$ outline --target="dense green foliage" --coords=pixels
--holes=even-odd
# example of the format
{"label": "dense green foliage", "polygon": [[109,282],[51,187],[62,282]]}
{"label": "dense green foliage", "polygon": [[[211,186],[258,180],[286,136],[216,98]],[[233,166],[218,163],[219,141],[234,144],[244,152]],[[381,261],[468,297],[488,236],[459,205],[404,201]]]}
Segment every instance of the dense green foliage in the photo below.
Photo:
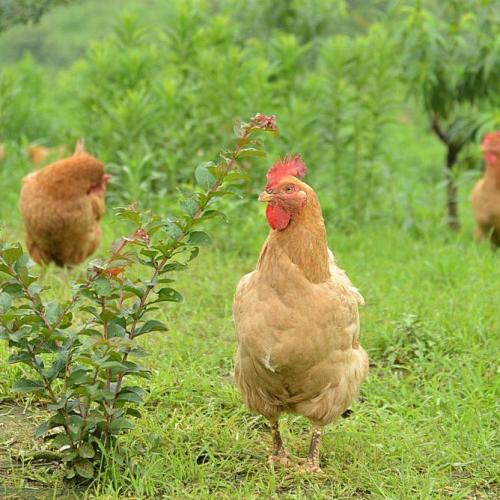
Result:
{"label": "dense green foliage", "polygon": [[[159,214],[182,214],[177,201],[202,178],[194,173],[197,165],[214,159],[232,133],[232,122],[259,112],[277,115],[281,136],[266,143],[269,164],[276,156],[299,152],[310,169],[306,180],[319,195],[333,251],[368,302],[362,313],[362,340],[372,360],[371,374],[351,417],[328,430],[323,450],[324,479],[308,478],[290,470],[271,470],[264,464],[271,441],[260,417],[248,415],[230,381],[234,351],[231,299],[238,278],[253,267],[268,228],[255,196],[264,183],[266,167],[254,168],[243,158],[239,166],[250,175],[238,199],[226,197],[217,201],[229,218],[206,221],[214,246],[177,277],[176,289],[187,298],[184,303],[151,311],[151,319],[168,324],[170,330],[139,338],[138,343],[154,355],[141,361],[154,374],[150,380],[138,380],[146,405],[136,427],[122,439],[120,449],[102,449],[102,467],[87,494],[102,497],[237,497],[304,498],[351,497],[434,498],[499,497],[495,459],[495,364],[498,357],[498,254],[473,243],[468,194],[483,165],[477,144],[485,131],[500,127],[498,61],[500,43],[499,12],[492,0],[438,2],[434,0],[377,1],[309,0],[109,0],[88,0],[53,9],[35,26],[16,26],[2,33],[0,40],[0,142],[5,144],[5,158],[0,161],[0,239],[13,242],[22,238],[16,205],[21,177],[32,170],[26,155],[27,144],[71,145],[84,136],[89,151],[102,158],[113,175],[99,258],[106,259],[112,241],[128,231],[112,208],[134,202]],[[14,445],[13,460],[0,448],[0,477],[8,478],[7,487],[28,488],[26,477],[59,489],[64,472],[45,462],[29,462],[38,452],[46,460],[47,444],[31,438],[36,426],[27,424]],[[63,304],[73,296],[67,279],[86,280],[83,268],[65,272],[50,267],[41,278],[45,300]],[[464,227],[456,235],[447,232],[444,206],[452,185],[456,187]],[[15,379],[31,376],[24,366],[10,365],[1,369],[0,399],[12,401]],[[436,125],[460,147],[448,177],[443,176],[443,145],[435,139]],[[307,441],[304,421],[290,417],[284,435],[294,449]],[[48,401],[36,395],[22,400],[32,410]],[[31,417],[37,425],[51,417],[48,413]],[[0,357],[6,360],[12,353],[1,343]],[[75,311],[75,330],[86,316]]]}
{"label": "dense green foliage", "polygon": [[500,23],[500,11],[496,2],[484,2],[479,6],[477,2],[448,2],[438,7],[437,15],[425,7],[425,2],[416,2],[415,7],[406,5],[400,8],[404,22],[400,37],[403,48],[403,73],[411,91],[420,99],[427,113],[434,132],[446,147],[447,208],[448,222],[452,229],[458,229],[460,225],[458,211],[457,188],[455,181],[458,157],[462,149],[500,122],[500,39],[498,35]]}
{"label": "dense green foliage", "polygon": [[3,0],[0,3],[0,32],[9,28],[17,24],[25,24],[31,22],[35,23],[39,22],[43,15],[47,13],[52,8],[57,6],[69,4],[72,0],[47,0],[43,1],[37,0]]}
{"label": "dense green foliage", "polygon": [[[320,2],[328,16],[315,17],[319,10],[298,2],[282,2],[290,8],[285,12],[278,9],[265,21],[271,30],[264,36],[248,36],[249,22],[250,14],[270,12],[272,3],[265,3],[258,9],[252,1],[246,9],[231,8],[223,2],[214,16],[209,2],[170,2],[160,10],[167,22],[149,24],[132,13],[123,14],[112,34],[92,44],[85,58],[53,75],[28,58],[4,70],[0,77],[0,136],[5,142],[35,141],[51,145],[72,142],[84,136],[91,151],[97,151],[115,175],[110,200],[115,204],[134,199],[152,206],[162,206],[180,183],[190,182],[199,157],[212,158],[228,132],[227,123],[259,111],[278,114],[284,133],[271,151],[273,155],[299,151],[308,163],[315,166],[311,171],[315,184],[333,193],[325,208],[343,226],[383,217],[408,219],[409,193],[403,193],[407,182],[418,177],[411,154],[399,158],[397,128],[416,113],[413,107],[407,105],[408,79],[432,93],[423,97],[428,106],[446,101],[451,113],[463,92],[460,86],[472,86],[474,61],[456,68],[450,61],[449,75],[440,76],[435,67],[461,39],[456,34],[454,42],[440,50],[440,41],[448,37],[438,29],[452,29],[453,19],[444,28],[426,11],[410,10],[404,29],[392,31],[391,18],[398,27],[403,15],[396,9],[385,23],[375,22],[363,30],[354,31],[348,22],[339,24],[345,29],[333,29],[334,23],[348,16],[344,2]],[[495,91],[499,36],[489,28],[490,54],[485,43],[476,59],[488,71],[479,93],[494,101],[500,93]],[[467,106],[465,120],[473,126],[474,138],[499,123],[498,111],[488,104]],[[465,15],[469,33],[483,28]],[[400,33],[404,33],[407,50],[401,51]],[[451,71],[465,75],[462,81],[456,81]],[[311,30],[326,36],[311,39]],[[419,54],[419,47],[436,47]],[[460,45],[475,45],[469,39]]]}

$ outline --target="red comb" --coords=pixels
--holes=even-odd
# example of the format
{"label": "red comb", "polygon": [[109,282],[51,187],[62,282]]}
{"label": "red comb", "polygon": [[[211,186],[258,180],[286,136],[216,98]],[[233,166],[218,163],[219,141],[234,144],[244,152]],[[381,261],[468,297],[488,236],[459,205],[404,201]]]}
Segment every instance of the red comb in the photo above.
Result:
{"label": "red comb", "polygon": [[500,144],[500,131],[494,131],[496,132],[492,132],[485,134],[485,135],[482,142],[482,145],[494,144],[496,143]]}
{"label": "red comb", "polygon": [[292,176],[302,179],[306,174],[307,168],[298,154],[293,157],[286,157],[282,160],[277,160],[267,173],[267,188],[276,185],[283,177]]}

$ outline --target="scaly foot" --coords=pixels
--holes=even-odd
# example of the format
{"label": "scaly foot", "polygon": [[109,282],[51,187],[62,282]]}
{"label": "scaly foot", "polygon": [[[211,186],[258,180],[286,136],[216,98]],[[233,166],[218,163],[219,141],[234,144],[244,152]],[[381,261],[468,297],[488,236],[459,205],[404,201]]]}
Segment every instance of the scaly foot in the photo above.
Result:
{"label": "scaly foot", "polygon": [[300,472],[304,473],[311,474],[325,475],[325,472],[323,471],[319,465],[313,463],[309,460],[305,460],[302,464],[298,465],[297,468]]}

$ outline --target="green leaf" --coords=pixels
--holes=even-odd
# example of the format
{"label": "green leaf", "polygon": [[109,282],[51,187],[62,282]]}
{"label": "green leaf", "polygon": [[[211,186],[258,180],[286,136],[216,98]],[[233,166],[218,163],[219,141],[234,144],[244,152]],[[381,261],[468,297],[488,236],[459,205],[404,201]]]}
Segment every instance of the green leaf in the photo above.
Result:
{"label": "green leaf", "polygon": [[71,373],[67,379],[67,384],[71,387],[75,385],[90,383],[91,380],[90,371],[82,368],[75,368]]}
{"label": "green leaf", "polygon": [[135,295],[140,298],[142,298],[143,294],[146,293],[144,289],[132,283],[127,283],[127,284],[123,286],[123,289]]}
{"label": "green leaf", "polygon": [[93,287],[97,295],[105,297],[111,295],[112,291],[112,286],[109,280],[103,277],[96,279],[93,284]]}
{"label": "green leaf", "polygon": [[46,304],[45,308],[47,319],[48,317],[49,323],[54,324],[60,317],[62,313],[62,306],[54,301],[51,301]]}
{"label": "green leaf", "polygon": [[181,271],[186,269],[187,268],[186,264],[178,262],[170,262],[172,263],[168,263],[162,268],[161,273],[165,273],[175,271]]}
{"label": "green leaf", "polygon": [[69,436],[65,433],[60,432],[62,433],[57,434],[53,440],[52,441],[52,445],[56,448],[61,448],[65,446],[71,445],[71,440]]}
{"label": "green leaf", "polygon": [[92,464],[89,460],[85,459],[80,459],[82,460],[79,460],[74,463],[74,467],[77,474],[82,477],[88,479],[92,479],[94,475],[94,469]]}
{"label": "green leaf", "polygon": [[123,372],[127,370],[127,367],[121,363],[117,361],[107,361],[100,365],[101,370],[102,369],[111,369],[115,370],[119,372]]}
{"label": "green leaf", "polygon": [[69,419],[69,427],[70,431],[76,435],[79,434],[84,424],[84,420],[81,416],[77,415],[71,415]]}
{"label": "green leaf", "polygon": [[4,259],[7,263],[8,264],[13,264],[23,255],[23,251],[21,246],[20,244],[16,244],[16,245],[10,247],[3,250],[1,254]]}
{"label": "green leaf", "polygon": [[134,427],[132,423],[128,419],[124,417],[119,417],[121,418],[114,419],[111,424],[110,429],[115,432],[118,431],[122,430],[131,429]]}
{"label": "green leaf", "polygon": [[215,176],[210,172],[209,168],[214,166],[214,162],[208,162],[198,165],[195,171],[195,177],[197,182],[199,186],[205,190],[209,190],[216,181]]}
{"label": "green leaf", "polygon": [[46,377],[51,381],[58,377],[64,369],[66,364],[66,356],[62,355],[61,355],[54,361],[49,369],[45,370],[44,371]]}
{"label": "green leaf", "polygon": [[160,228],[164,226],[165,223],[162,219],[158,217],[148,223],[144,226],[144,230],[150,235],[152,235],[157,232]]}
{"label": "green leaf", "polygon": [[159,252],[157,251],[159,250],[143,248],[145,249],[141,249],[140,254],[152,258],[156,257],[158,254]]}
{"label": "green leaf", "polygon": [[166,301],[175,302],[181,302],[183,301],[183,297],[179,292],[172,288],[166,287],[161,289],[158,292],[158,297],[156,301],[154,302],[162,302]]}
{"label": "green leaf", "polygon": [[10,269],[9,266],[0,262],[0,272],[2,272],[6,274],[11,276],[13,274]]}
{"label": "green leaf", "polygon": [[116,313],[110,309],[106,309],[99,314],[99,318],[104,322],[110,322],[111,320],[115,320],[117,317]]}
{"label": "green leaf", "polygon": [[191,261],[196,258],[199,254],[199,247],[195,246],[197,247],[192,247],[191,250],[190,257],[189,255],[188,261]]}
{"label": "green leaf", "polygon": [[116,209],[117,215],[122,219],[131,221],[138,225],[142,224],[141,223],[141,215],[135,209],[127,207],[120,207]]}
{"label": "green leaf", "polygon": [[43,323],[42,319],[36,314],[26,314],[19,318],[18,322],[19,324],[23,324],[34,325]]}
{"label": "green leaf", "polygon": [[14,332],[9,332],[7,333],[8,339],[14,343],[18,343],[22,340],[26,339],[30,336],[32,332],[32,328],[29,326],[25,325],[18,330]]}
{"label": "green leaf", "polygon": [[237,158],[252,157],[266,157],[267,155],[265,151],[261,150],[251,147],[241,149],[238,153]]}
{"label": "green leaf", "polygon": [[50,420],[49,420],[40,424],[37,428],[34,434],[35,438],[39,438],[46,434],[49,430],[60,425],[55,423]]}
{"label": "green leaf", "polygon": [[189,235],[188,243],[192,245],[199,246],[209,245],[211,244],[211,240],[210,238],[205,232],[201,231],[192,231]]}
{"label": "green leaf", "polygon": [[19,297],[24,295],[24,292],[22,286],[16,283],[9,283],[4,286],[3,287],[3,291],[13,297]]}
{"label": "green leaf", "polygon": [[126,410],[126,414],[129,415],[139,418],[142,416],[140,412],[140,411],[135,408],[131,407],[127,407]]}
{"label": "green leaf", "polygon": [[80,447],[78,449],[78,454],[83,458],[93,458],[95,455],[95,451],[93,447],[90,443],[82,443]]}
{"label": "green leaf", "polygon": [[8,357],[7,361],[9,364],[22,363],[31,364],[31,358],[28,352],[20,352],[17,354],[13,354]]}
{"label": "green leaf", "polygon": [[[167,235],[174,239],[177,239],[182,234],[182,230],[178,227],[179,226],[173,222],[175,221],[167,221],[166,225],[165,223],[165,228]],[[196,211],[196,209],[192,212]]]}
{"label": "green leaf", "polygon": [[240,181],[247,181],[251,179],[251,177],[246,173],[238,171],[233,171],[231,172],[230,172],[226,175],[225,180],[226,183]]}
{"label": "green leaf", "polygon": [[10,308],[12,304],[12,299],[10,295],[6,293],[2,292],[1,294],[0,292],[0,312],[3,314],[7,313]]}
{"label": "green leaf", "polygon": [[141,335],[147,333],[154,331],[166,331],[168,330],[165,324],[157,320],[148,320],[136,330],[135,336]]}
{"label": "green leaf", "polygon": [[220,217],[224,219],[225,222],[227,222],[227,217],[223,212],[216,210],[208,210],[206,211],[205,211],[202,217],[202,219],[208,219],[216,217]]}
{"label": "green leaf", "polygon": [[108,338],[118,337],[122,337],[122,338],[126,336],[126,329],[116,321],[113,321],[108,324]]}
{"label": "green leaf", "polygon": [[119,396],[118,394],[117,400],[120,401],[134,402],[140,404],[144,402],[142,397],[138,394],[134,392],[126,391],[120,391]]}
{"label": "green leaf", "polygon": [[73,479],[76,475],[76,473],[74,467],[71,467],[66,470],[65,478],[69,480],[69,479]]}
{"label": "green leaf", "polygon": [[44,390],[45,388],[43,383],[38,381],[26,379],[27,378],[22,378],[16,382],[13,387],[13,391],[22,393],[27,392],[36,392]]}
{"label": "green leaf", "polygon": [[192,217],[195,213],[198,210],[199,206],[196,200],[192,198],[188,198],[180,202],[180,206],[181,208],[188,216]]}

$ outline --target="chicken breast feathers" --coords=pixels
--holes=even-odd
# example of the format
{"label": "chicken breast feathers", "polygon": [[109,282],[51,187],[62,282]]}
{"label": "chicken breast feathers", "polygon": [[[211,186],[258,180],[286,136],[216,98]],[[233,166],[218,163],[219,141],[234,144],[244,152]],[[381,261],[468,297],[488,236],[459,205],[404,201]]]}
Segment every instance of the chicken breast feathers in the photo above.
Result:
{"label": "chicken breast feathers", "polygon": [[311,283],[299,267],[284,255],[273,261],[273,273],[268,273],[259,268],[243,277],[238,285],[234,301],[234,316],[238,338],[238,346],[235,371],[235,380],[249,409],[260,413],[269,418],[274,418],[282,412],[290,412],[300,414],[321,425],[332,422],[342,414],[350,405],[368,371],[368,356],[359,344],[359,323],[358,304],[364,303],[362,296],[351,283],[345,272],[336,265],[333,255],[329,250],[330,279],[320,283]]}

